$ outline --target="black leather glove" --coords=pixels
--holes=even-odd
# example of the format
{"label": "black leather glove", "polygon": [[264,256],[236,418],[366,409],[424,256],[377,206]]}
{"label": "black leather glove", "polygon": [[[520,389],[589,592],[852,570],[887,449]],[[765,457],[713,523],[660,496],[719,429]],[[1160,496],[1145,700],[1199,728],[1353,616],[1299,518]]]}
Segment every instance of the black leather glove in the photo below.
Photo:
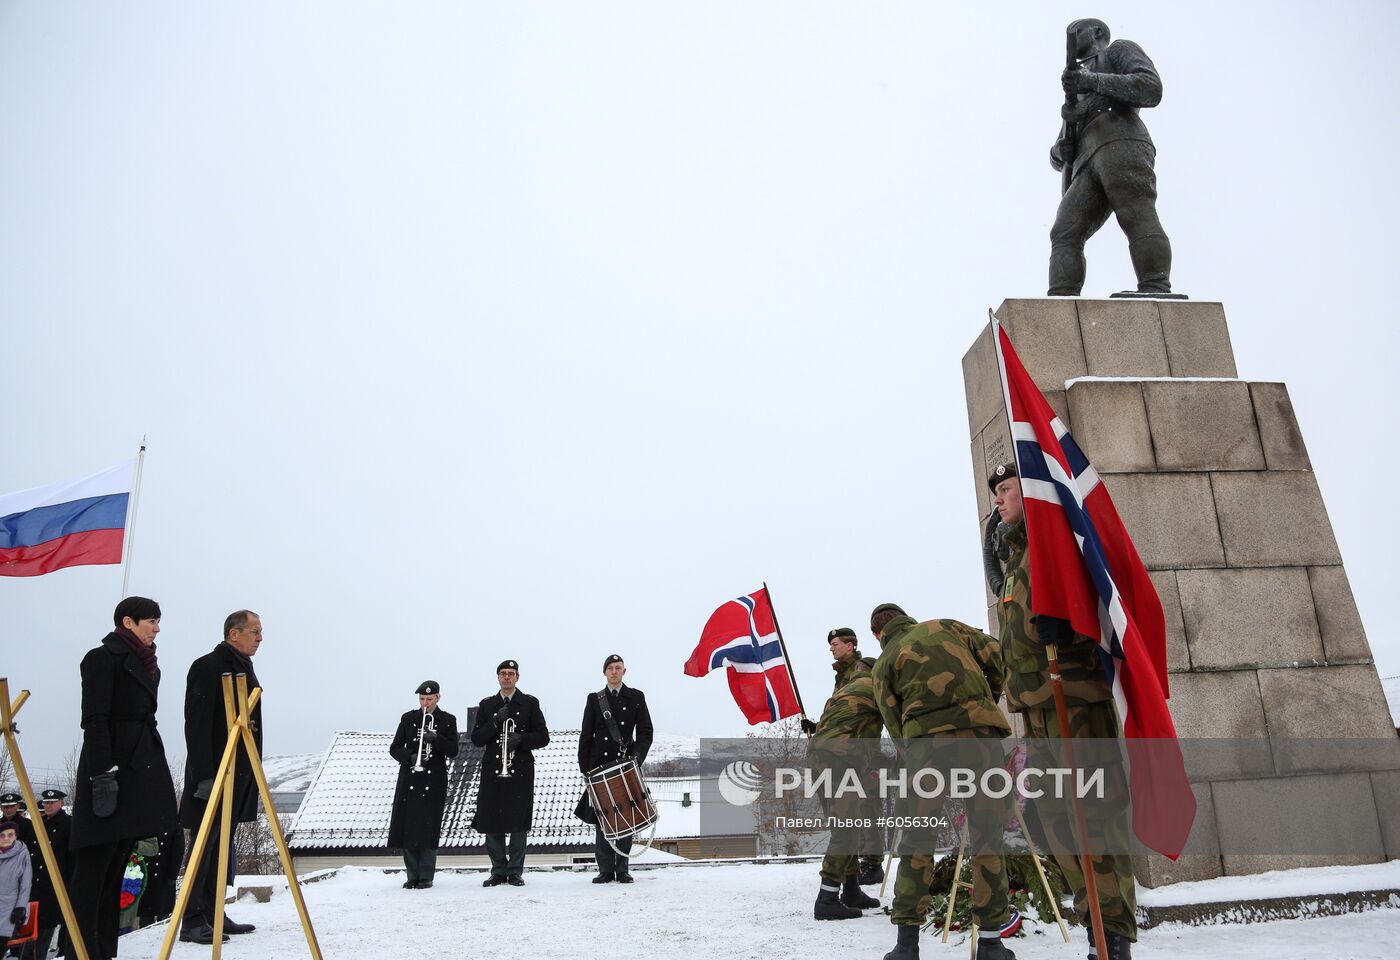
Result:
{"label": "black leather glove", "polygon": [[1043,644],[1053,644],[1057,646],[1068,646],[1073,640],[1075,635],[1069,620],[1043,615],[1034,618],[1037,639]]}
{"label": "black leather glove", "polygon": [[499,728],[509,716],[509,705],[503,705],[496,713],[493,718],[493,721]]}
{"label": "black leather glove", "polygon": [[805,716],[801,718],[800,724],[802,732],[807,735],[811,735],[815,733],[817,728],[817,724]]}
{"label": "black leather glove", "polygon": [[117,808],[119,787],[115,771],[110,771],[91,777],[93,813],[95,817],[104,819],[110,817],[115,813]]}
{"label": "black leather glove", "polygon": [[438,739],[438,735],[436,731],[432,729],[425,728],[423,732],[423,737],[426,743],[433,743]]}
{"label": "black leather glove", "polygon": [[197,785],[193,795],[197,800],[208,800],[212,793],[213,787],[213,778],[208,778],[200,781]]}
{"label": "black leather glove", "polygon": [[13,926],[17,928],[23,924],[26,918],[26,908],[22,907],[15,907],[10,914],[10,919]]}
{"label": "black leather glove", "polygon": [[516,750],[521,742],[522,736],[520,733],[512,733],[507,738],[507,749],[512,752]]}

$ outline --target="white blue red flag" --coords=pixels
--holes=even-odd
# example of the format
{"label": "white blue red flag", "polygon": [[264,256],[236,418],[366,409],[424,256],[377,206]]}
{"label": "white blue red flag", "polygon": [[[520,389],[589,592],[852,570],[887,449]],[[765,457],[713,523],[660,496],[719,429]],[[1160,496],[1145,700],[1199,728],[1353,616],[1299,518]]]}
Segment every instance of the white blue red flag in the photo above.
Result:
{"label": "white blue red flag", "polygon": [[133,487],[134,463],[129,461],[80,479],[0,495],[0,576],[36,576],[77,565],[121,564],[130,495]]}
{"label": "white blue red flag", "polygon": [[1004,329],[994,319],[993,326],[1027,524],[1032,612],[1070,621],[1076,633],[1098,638],[1100,659],[1111,685],[1129,752],[1134,831],[1145,845],[1174,859],[1182,852],[1195,815],[1196,806],[1166,700],[1168,695],[1165,622],[1159,596],[1099,476],[1021,364]]}
{"label": "white blue red flag", "polygon": [[726,602],[713,612],[703,630],[699,643],[685,664],[684,673],[698,678],[722,667],[726,668],[730,690],[750,725],[778,720],[802,712],[784,655],[770,598],[765,587],[752,593]]}

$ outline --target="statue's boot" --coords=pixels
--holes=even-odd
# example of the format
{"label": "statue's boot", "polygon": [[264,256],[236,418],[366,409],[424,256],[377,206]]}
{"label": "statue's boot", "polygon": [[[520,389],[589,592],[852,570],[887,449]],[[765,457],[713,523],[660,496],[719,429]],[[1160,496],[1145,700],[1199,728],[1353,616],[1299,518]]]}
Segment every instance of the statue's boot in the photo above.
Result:
{"label": "statue's boot", "polygon": [[1170,242],[1165,234],[1157,234],[1132,240],[1129,244],[1130,257],[1138,282],[1138,293],[1171,293],[1170,276],[1172,256]]}

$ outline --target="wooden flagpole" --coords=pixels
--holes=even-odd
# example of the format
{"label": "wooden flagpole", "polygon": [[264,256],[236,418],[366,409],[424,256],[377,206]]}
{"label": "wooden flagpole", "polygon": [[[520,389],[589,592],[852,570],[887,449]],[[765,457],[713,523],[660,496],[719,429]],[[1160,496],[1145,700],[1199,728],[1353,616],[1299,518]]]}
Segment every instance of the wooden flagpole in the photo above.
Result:
{"label": "wooden flagpole", "polygon": [[761,582],[768,599],[773,616],[775,628],[789,676],[798,704],[802,719],[808,719],[796,679],[791,659],[786,646],[776,612],[776,606],[773,600],[771,592],[765,580]]}

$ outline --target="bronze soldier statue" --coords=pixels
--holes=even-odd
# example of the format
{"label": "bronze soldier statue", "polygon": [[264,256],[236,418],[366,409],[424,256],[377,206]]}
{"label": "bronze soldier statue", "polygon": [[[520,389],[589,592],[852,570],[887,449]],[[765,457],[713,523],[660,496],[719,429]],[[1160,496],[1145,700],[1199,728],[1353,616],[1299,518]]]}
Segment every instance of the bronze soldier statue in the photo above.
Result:
{"label": "bronze soldier statue", "polygon": [[1139,293],[1148,296],[1170,294],[1171,246],[1156,212],[1155,146],[1139,114],[1140,108],[1157,106],[1162,96],[1161,80],[1151,60],[1137,44],[1124,40],[1112,41],[1108,27],[1098,19],[1080,19],[1067,27],[1067,65],[1061,77],[1065,96],[1060,135],[1050,154],[1052,168],[1063,173],[1063,193],[1052,228],[1048,295],[1079,296],[1085,279],[1084,246],[1113,213],[1127,237]]}

